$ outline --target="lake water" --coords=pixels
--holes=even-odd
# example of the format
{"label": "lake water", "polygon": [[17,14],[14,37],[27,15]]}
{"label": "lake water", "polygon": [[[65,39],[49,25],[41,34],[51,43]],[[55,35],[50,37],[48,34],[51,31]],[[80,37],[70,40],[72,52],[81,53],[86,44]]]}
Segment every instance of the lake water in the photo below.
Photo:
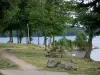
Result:
{"label": "lake water", "polygon": [[[93,41],[93,45],[98,46],[96,47],[100,47],[100,36],[95,36],[97,37],[94,37]],[[9,37],[0,37],[0,43],[7,43],[9,41]],[[32,41],[33,44],[38,44],[38,37],[32,37],[33,40]],[[75,40],[75,36],[66,36],[66,38],[71,40]],[[40,45],[43,45],[44,41],[44,37],[40,37]],[[58,40],[62,38],[62,36],[57,36],[56,35],[55,40]],[[26,39],[25,36],[22,40],[22,44],[23,42],[25,45],[26,41]],[[15,37],[13,39],[15,44],[16,42],[17,44],[17,38]],[[48,36],[47,40],[47,44],[48,44],[50,40]]]}

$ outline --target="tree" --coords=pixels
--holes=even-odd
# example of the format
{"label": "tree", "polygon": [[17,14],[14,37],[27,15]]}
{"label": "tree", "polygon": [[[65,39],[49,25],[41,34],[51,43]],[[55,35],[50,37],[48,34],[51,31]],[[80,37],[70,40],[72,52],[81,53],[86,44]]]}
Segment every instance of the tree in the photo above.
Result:
{"label": "tree", "polygon": [[[79,17],[78,22],[82,23],[80,24],[83,25],[85,28],[89,36],[88,39],[88,43],[89,47],[87,53],[86,51],[85,57],[88,58],[90,57],[90,55],[92,48],[92,41],[93,37],[99,34],[100,34],[100,29],[99,31],[100,25],[99,26],[100,22],[100,16],[99,18],[100,14],[99,15],[100,11],[99,12],[100,8],[99,2],[100,2],[99,0],[95,0],[91,1],[88,3],[84,3],[85,0],[80,0],[83,2],[78,3],[78,8],[80,8],[79,12],[78,13],[78,19]],[[82,9],[83,7],[83,11]]]}
{"label": "tree", "polygon": [[[28,18],[28,12],[26,12],[26,8],[28,3],[27,2],[29,1],[25,0],[21,0],[21,2],[19,4],[19,9],[21,10],[18,11],[17,18],[19,22],[19,26],[17,27],[19,27],[18,32],[19,30],[19,37],[21,42],[21,38],[22,38],[24,34],[23,31],[25,31],[27,36],[28,36],[27,32],[28,32],[27,26],[29,21]],[[27,42],[29,44],[30,43],[29,40],[29,38]]]}
{"label": "tree", "polygon": [[[47,47],[47,43],[46,45],[47,37],[47,36],[51,36],[60,34],[60,31],[62,34],[62,29],[64,24],[63,21],[65,19],[61,18],[65,16],[63,14],[59,9],[61,8],[60,3],[62,4],[64,2],[61,0],[53,0],[55,1],[51,0],[53,1],[45,0],[41,0],[35,1],[36,0],[32,1],[35,3],[31,5],[30,3],[29,7],[33,7],[30,9],[33,11],[30,11],[30,18],[29,16],[30,20],[30,23],[34,25],[33,28],[34,26],[35,30],[39,30],[44,37],[45,50]],[[37,5],[38,7],[39,8],[36,7]]]}
{"label": "tree", "polygon": [[59,35],[61,35],[64,30],[66,26],[66,21],[67,23],[70,16],[66,15],[66,12],[70,11],[68,10],[70,9],[66,9],[66,7],[67,3],[71,3],[70,2],[66,2],[62,0],[50,0],[52,1],[48,0],[46,2],[46,3],[47,17],[48,15],[47,20],[47,22],[49,29],[48,28],[47,32],[48,30],[47,35],[49,34],[50,37],[53,37],[53,49],[55,45],[55,41],[54,36]]}
{"label": "tree", "polygon": [[[0,20],[1,26],[0,24],[1,28],[0,26],[1,30],[1,33],[3,33],[7,31],[11,32],[10,33],[10,42],[13,42],[12,35],[12,31],[14,28],[12,23],[14,23],[14,19],[13,21],[14,18],[12,18],[15,14],[16,10],[17,12],[17,6],[16,8],[18,1],[16,0],[1,0],[0,3]],[[13,3],[13,1],[14,1],[14,2]]]}
{"label": "tree", "polygon": [[6,10],[9,9],[10,5],[10,4],[9,0],[0,0],[0,22],[1,24],[3,20],[6,13]]}

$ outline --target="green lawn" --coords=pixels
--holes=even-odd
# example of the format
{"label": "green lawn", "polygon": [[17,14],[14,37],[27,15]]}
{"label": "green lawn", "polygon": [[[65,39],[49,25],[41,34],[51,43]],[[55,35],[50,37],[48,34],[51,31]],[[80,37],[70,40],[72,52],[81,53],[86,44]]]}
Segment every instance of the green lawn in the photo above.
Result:
{"label": "green lawn", "polygon": [[1,72],[0,75],[3,75]]}
{"label": "green lawn", "polygon": [[[54,59],[59,60],[64,63],[66,64],[71,63],[70,61],[72,58],[70,55],[67,55],[71,52],[69,51],[68,53],[68,50],[64,56],[64,58],[60,59],[62,58],[50,58],[44,57],[44,54],[47,52],[45,50],[39,49],[34,48],[34,45],[29,45],[19,44],[15,44],[15,48],[24,48],[22,49],[18,49],[10,50],[9,52],[13,54],[19,58],[25,60],[25,61],[34,65],[40,68],[39,70],[43,70],[56,71],[64,72],[68,72],[72,74],[80,74],[95,75],[99,75],[100,72],[89,70],[87,69],[98,67],[100,66],[100,63],[98,62],[89,62],[85,61],[89,59],[87,59],[76,57],[73,59],[75,59],[77,64],[74,65],[76,65],[80,68],[76,71],[69,71],[64,69],[54,68],[48,68],[47,69],[46,64],[49,58],[50,59]],[[5,45],[6,47],[6,44]]]}
{"label": "green lawn", "polygon": [[0,58],[0,69],[16,69],[20,68],[16,65],[13,67],[8,65],[9,63],[13,63],[9,60],[5,58],[1,57]]}

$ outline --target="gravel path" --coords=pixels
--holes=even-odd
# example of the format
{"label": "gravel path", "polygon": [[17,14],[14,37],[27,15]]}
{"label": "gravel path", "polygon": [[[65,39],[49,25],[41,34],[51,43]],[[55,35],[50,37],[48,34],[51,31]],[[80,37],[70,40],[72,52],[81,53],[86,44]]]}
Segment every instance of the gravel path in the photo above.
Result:
{"label": "gravel path", "polygon": [[4,75],[70,75],[68,73],[60,72],[54,72],[42,71],[30,70],[31,71],[27,70],[28,71],[24,70],[0,70]]}

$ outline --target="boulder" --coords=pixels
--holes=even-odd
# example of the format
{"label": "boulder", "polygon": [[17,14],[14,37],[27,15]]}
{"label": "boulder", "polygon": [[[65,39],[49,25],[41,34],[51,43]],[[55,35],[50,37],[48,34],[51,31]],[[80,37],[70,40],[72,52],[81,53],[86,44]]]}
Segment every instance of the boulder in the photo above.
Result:
{"label": "boulder", "polygon": [[100,70],[100,67],[97,67],[98,70]]}
{"label": "boulder", "polygon": [[48,68],[53,68],[57,67],[57,66],[60,62],[61,61],[53,60],[48,60],[47,65]]}
{"label": "boulder", "polygon": [[55,60],[48,60],[47,65],[48,68],[62,68],[67,70],[76,71],[78,68],[79,67],[71,63],[67,64],[63,64],[59,61]]}
{"label": "boulder", "polygon": [[7,66],[11,67],[15,67],[17,65],[15,63],[11,62],[7,64],[9,65]]}
{"label": "boulder", "polygon": [[75,59],[71,59],[71,61],[70,59],[71,63],[77,64],[76,63]]}
{"label": "boulder", "polygon": [[56,66],[59,68],[65,68],[66,65],[61,63],[60,63]]}
{"label": "boulder", "polygon": [[96,71],[100,71],[100,67],[95,67],[97,68],[90,68],[90,70]]}
{"label": "boulder", "polygon": [[79,68],[78,67],[73,65],[67,65],[69,64],[65,65],[65,67],[63,67],[67,70],[70,70],[75,71]]}
{"label": "boulder", "polygon": [[1,61],[0,60],[0,65],[3,65],[5,63]]}

